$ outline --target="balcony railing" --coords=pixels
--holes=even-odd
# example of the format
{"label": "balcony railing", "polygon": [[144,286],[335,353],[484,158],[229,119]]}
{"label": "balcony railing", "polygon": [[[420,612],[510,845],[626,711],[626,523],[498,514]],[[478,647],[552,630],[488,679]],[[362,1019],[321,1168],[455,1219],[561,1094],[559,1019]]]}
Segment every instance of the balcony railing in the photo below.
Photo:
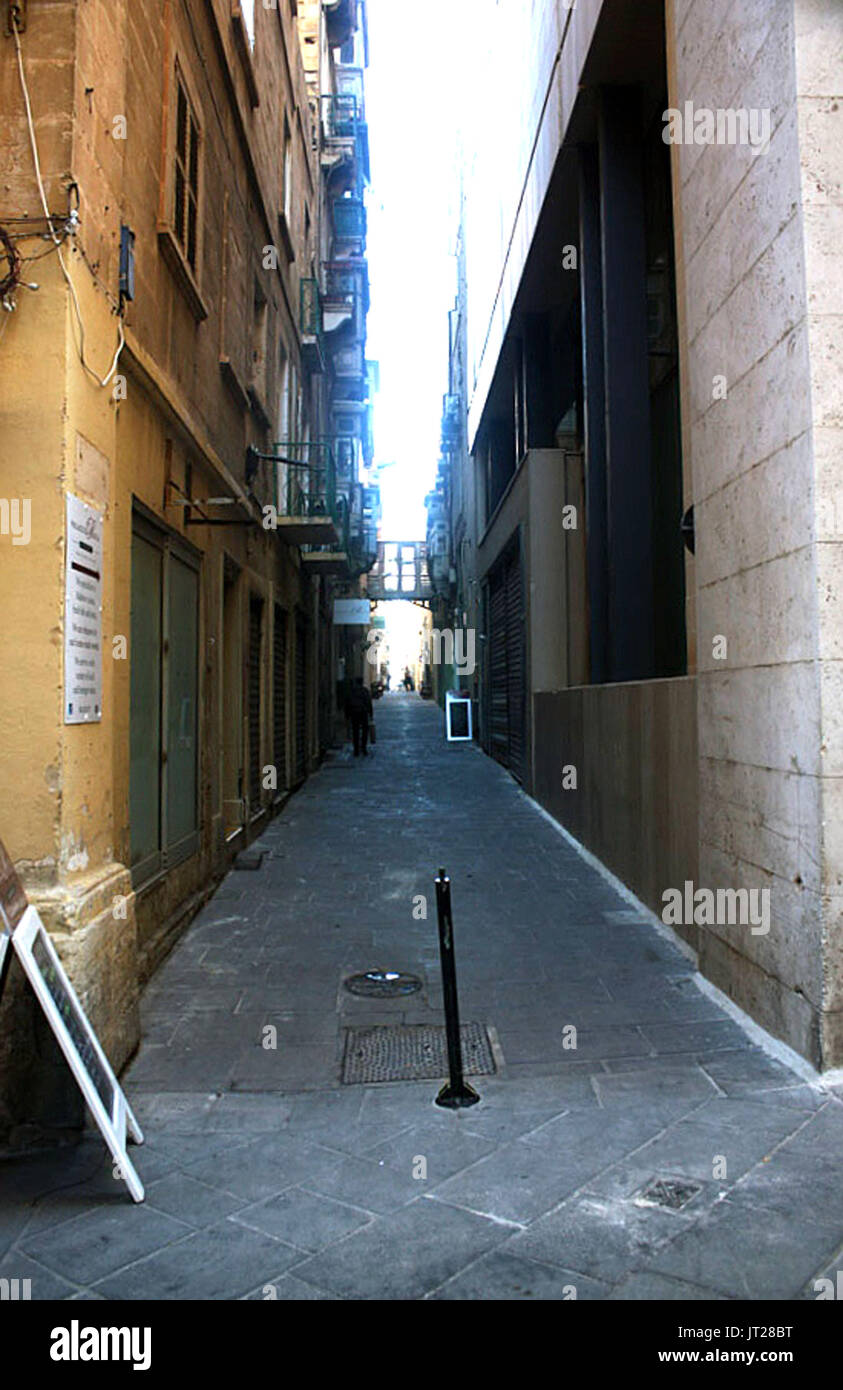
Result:
{"label": "balcony railing", "polygon": [[361,304],[364,313],[368,313],[370,306],[370,287],[367,261],[363,258],[324,262],[324,299],[333,305],[346,304],[351,310]]}
{"label": "balcony railing", "polygon": [[354,343],[363,344],[366,339],[366,318],[369,308],[369,285],[367,264],[363,259],[326,262],[324,273],[323,306],[323,317],[326,345],[332,354],[338,350]]}
{"label": "balcony railing", "polygon": [[297,544],[334,544],[337,538],[340,512],[337,490],[335,457],[331,445],[324,441],[280,441],[273,445],[275,477],[274,504],[277,512],[279,532],[288,540]]}
{"label": "balcony railing", "polygon": [[325,141],[346,140],[357,140],[361,121],[357,95],[350,93],[327,95],[322,97],[322,114],[323,134]]}
{"label": "balcony railing", "polygon": [[323,162],[331,172],[333,193],[348,192],[359,198],[366,183],[370,182],[370,158],[368,126],[362,115],[361,107],[356,95],[352,93],[322,96],[321,106],[323,149]]}
{"label": "balcony railing", "polygon": [[380,511],[380,494],[377,488],[359,485],[353,489],[350,516],[348,546],[349,564],[352,574],[359,575],[371,569],[376,562],[378,555],[378,523]]}
{"label": "balcony railing", "polygon": [[302,547],[302,559],[308,569],[324,576],[349,578],[350,509],[347,494],[338,492],[335,499],[335,515],[332,538],[315,542]]}
{"label": "balcony railing", "polygon": [[324,370],[324,320],[322,298],[318,282],[315,278],[303,278],[300,287],[300,327],[305,364],[312,370],[319,371]]}
{"label": "balcony railing", "polygon": [[303,278],[301,282],[300,295],[300,326],[303,336],[321,337],[323,329],[322,297],[318,281],[313,278]]}
{"label": "balcony railing", "polygon": [[334,199],[333,211],[334,236],[337,241],[364,243],[367,235],[367,214],[365,205],[362,200],[353,198]]}
{"label": "balcony railing", "polygon": [[359,444],[358,440],[352,436],[338,436],[335,442],[335,451],[337,474],[341,486],[351,486],[355,484],[357,479]]}

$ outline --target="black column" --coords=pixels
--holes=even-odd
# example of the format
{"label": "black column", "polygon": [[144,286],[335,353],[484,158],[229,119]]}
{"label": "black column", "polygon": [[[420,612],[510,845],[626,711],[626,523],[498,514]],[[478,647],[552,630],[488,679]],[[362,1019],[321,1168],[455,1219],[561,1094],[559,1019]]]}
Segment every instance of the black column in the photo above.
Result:
{"label": "black column", "polygon": [[602,249],[600,227],[599,153],[596,146],[581,146],[580,152],[579,200],[580,216],[580,280],[583,370],[587,558],[590,634],[590,680],[596,684],[608,680],[608,559],[605,394],[603,331]]}
{"label": "black column", "polygon": [[646,284],[646,245],[640,93],[637,88],[605,88],[601,91],[599,122],[604,349],[608,543],[608,680],[617,681],[650,678],[654,671],[654,648],[649,380]]}
{"label": "black column", "polygon": [[529,449],[546,449],[555,447],[554,429],[557,422],[553,418],[550,339],[548,318],[545,313],[530,313],[525,315],[524,322],[525,409],[527,429],[527,444]]}

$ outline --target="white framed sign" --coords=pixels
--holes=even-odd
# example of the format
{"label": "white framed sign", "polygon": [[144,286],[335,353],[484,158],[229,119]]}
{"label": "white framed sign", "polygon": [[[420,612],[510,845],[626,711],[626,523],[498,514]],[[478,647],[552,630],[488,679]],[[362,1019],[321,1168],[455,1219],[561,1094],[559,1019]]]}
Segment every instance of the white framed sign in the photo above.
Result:
{"label": "white framed sign", "polygon": [[0,841],[0,973],[10,946],[14,950],[113,1158],[118,1171],[136,1202],[144,1201],[144,1188],[127,1154],[127,1139],[143,1144],[143,1134],[85,1013],[36,909],[29,903],[5,848]]}
{"label": "white framed sign", "polygon": [[128,1137],[136,1144],[143,1143],[143,1135],[36,910],[30,905],[12,937],[13,947],[112,1156],[118,1171],[136,1203],[144,1200],[144,1187],[126,1152]]}
{"label": "white framed sign", "polygon": [[463,695],[459,692],[448,691],[446,695],[446,733],[448,742],[473,741],[472,723],[472,705],[470,697]]}
{"label": "white framed sign", "polygon": [[103,514],[72,495],[66,494],[66,558],[64,656],[64,724],[81,724],[102,721],[102,608]]}
{"label": "white framed sign", "polygon": [[4,968],[7,952],[11,944],[11,934],[22,919],[28,904],[20,881],[4,845],[0,841],[0,989],[4,980]]}

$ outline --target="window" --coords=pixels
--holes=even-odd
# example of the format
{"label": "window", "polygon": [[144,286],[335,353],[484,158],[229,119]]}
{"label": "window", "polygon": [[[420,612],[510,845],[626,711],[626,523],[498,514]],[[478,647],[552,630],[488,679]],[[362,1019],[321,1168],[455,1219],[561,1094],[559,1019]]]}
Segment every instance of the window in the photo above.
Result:
{"label": "window", "polygon": [[177,92],[173,224],[175,236],[190,268],[195,274],[197,267],[199,184],[199,127],[181,73],[177,68],[176,76]]}
{"label": "window", "polygon": [[268,305],[266,297],[256,280],[254,288],[251,387],[261,403],[266,400],[268,337]]}
{"label": "window", "polygon": [[157,227],[159,248],[197,323],[208,318],[208,309],[201,295],[202,229],[203,168],[202,135],[196,89],[184,64],[178,58],[172,70],[172,79],[168,85],[166,124],[168,138],[162,147],[159,194],[159,213]]}
{"label": "window", "polygon": [[133,519],[131,582],[130,846],[133,881],[136,887],[192,855],[198,848],[198,708],[199,561],[185,544],[136,513]]}
{"label": "window", "polygon": [[282,191],[281,207],[289,228],[291,224],[292,206],[292,136],[289,121],[286,114],[284,118],[283,143]]}
{"label": "window", "polygon": [[255,44],[255,0],[240,0],[240,9],[244,25],[248,36],[250,47],[254,52]]}

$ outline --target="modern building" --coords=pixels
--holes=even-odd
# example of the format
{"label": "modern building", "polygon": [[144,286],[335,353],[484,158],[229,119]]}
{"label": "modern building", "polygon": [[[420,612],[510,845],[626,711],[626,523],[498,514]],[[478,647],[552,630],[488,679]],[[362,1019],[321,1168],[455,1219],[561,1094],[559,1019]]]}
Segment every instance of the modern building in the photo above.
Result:
{"label": "modern building", "polygon": [[[475,639],[481,625],[481,591],[477,571],[477,544],[479,528],[477,473],[468,451],[467,290],[464,226],[461,221],[456,244],[457,290],[455,305],[448,318],[448,390],[443,400],[441,452],[435,488],[427,499],[427,555],[432,588],[432,631],[440,635],[431,639],[430,679],[433,696],[443,708],[448,690],[458,689],[472,696],[474,730],[479,728],[480,672]],[[472,634],[474,659],[469,660],[468,634]]]}
{"label": "modern building", "polygon": [[[336,727],[334,594],[356,591],[374,553],[377,494],[365,487],[365,465],[371,462],[364,195],[368,169],[363,119],[365,6],[351,1],[266,5],[251,0],[29,1],[0,45],[4,183],[0,197],[2,406],[0,523],[26,516],[27,530],[0,524],[0,593],[9,660],[0,676],[0,835],[51,932],[112,1063],[119,1068],[138,1044],[138,993],[221,875],[317,764]],[[0,1006],[0,1137],[21,1120],[61,1120],[63,1091],[54,1102],[28,996],[13,973]]]}
{"label": "modern building", "polygon": [[[474,77],[466,82],[465,257],[458,307],[467,324],[467,383],[451,382],[468,450],[448,449],[430,514],[443,610],[468,611],[472,583],[478,584],[481,742],[564,825],[661,916],[668,891],[692,885],[691,910],[667,919],[696,951],[701,971],[764,1027],[823,1068],[843,1063],[843,899],[840,586],[841,386],[836,344],[843,279],[838,255],[841,198],[839,81],[843,12],[836,0],[539,0],[485,0],[477,6]],[[754,890],[770,907],[766,924],[740,917]],[[709,914],[700,889],[721,894],[722,909]]]}

